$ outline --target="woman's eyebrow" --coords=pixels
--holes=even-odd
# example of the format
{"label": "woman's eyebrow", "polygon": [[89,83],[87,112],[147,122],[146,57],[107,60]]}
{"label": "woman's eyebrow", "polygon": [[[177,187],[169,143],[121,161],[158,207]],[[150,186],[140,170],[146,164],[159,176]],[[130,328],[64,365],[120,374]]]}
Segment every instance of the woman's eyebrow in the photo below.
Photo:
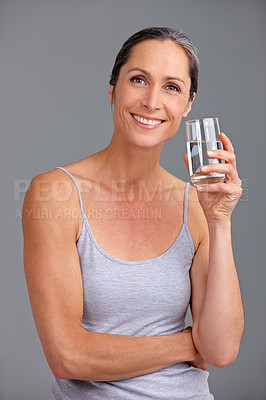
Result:
{"label": "woman's eyebrow", "polygon": [[[134,71],[138,71],[141,72],[149,77],[151,77],[151,76],[150,72],[147,71],[141,68],[136,67],[131,69],[127,72],[129,73]],[[185,84],[184,80],[180,79],[182,78],[170,76],[166,76],[165,79],[166,80],[177,80],[181,82],[185,85]]]}

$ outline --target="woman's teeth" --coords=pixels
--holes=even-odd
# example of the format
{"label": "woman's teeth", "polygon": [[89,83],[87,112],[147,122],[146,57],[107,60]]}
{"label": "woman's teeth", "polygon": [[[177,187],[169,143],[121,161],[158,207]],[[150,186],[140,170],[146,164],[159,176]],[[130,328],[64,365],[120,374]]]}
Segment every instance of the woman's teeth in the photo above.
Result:
{"label": "woman's teeth", "polygon": [[158,125],[162,123],[162,120],[148,120],[137,115],[133,114],[132,115],[134,118],[135,119],[139,122],[140,122],[145,125]]}

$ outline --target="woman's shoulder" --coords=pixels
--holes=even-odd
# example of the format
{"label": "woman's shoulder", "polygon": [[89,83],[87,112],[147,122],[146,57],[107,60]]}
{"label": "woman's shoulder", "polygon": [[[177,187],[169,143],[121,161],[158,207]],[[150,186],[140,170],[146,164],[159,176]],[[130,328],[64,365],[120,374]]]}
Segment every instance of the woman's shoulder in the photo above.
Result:
{"label": "woman's shoulder", "polygon": [[189,230],[193,239],[195,249],[206,234],[207,230],[207,224],[205,216],[202,208],[199,201],[198,196],[197,190],[189,181],[182,180],[171,174],[169,174],[168,178],[172,185],[175,189],[174,193],[175,193],[176,198],[180,200],[185,197],[184,195],[188,182],[189,184],[189,188],[187,202],[188,200],[188,207],[187,222]]}
{"label": "woman's shoulder", "polygon": [[[35,202],[37,199],[39,205],[45,203],[55,207],[59,206],[61,207],[70,205],[70,203],[75,202],[78,198],[78,192],[75,184],[81,180],[85,170],[87,170],[87,176],[88,174],[90,161],[88,160],[91,156],[84,159],[68,164],[60,166],[57,166],[36,175],[31,179],[27,192],[27,201]],[[74,180],[70,178],[71,176],[75,179]]]}
{"label": "woman's shoulder", "polygon": [[41,173],[33,177],[28,188],[24,199],[23,206],[27,208],[38,210],[38,212],[44,214],[46,210],[49,215],[53,215],[55,211],[67,209],[70,207],[75,207],[78,199],[78,193],[76,193],[74,182],[64,173],[58,169],[53,169]]}
{"label": "woman's shoulder", "polygon": [[191,185],[189,181],[183,180],[172,174],[167,171],[165,171],[165,182],[167,182],[167,185],[172,189],[174,189],[174,192],[181,201],[184,197],[185,191],[189,183],[188,200],[190,204],[191,202],[194,206],[198,204],[198,199],[197,192],[196,188],[192,185]]}
{"label": "woman's shoulder", "polygon": [[165,170],[165,172],[164,170],[165,176],[171,186],[175,187],[179,190],[184,191],[186,188],[189,183],[189,201],[195,203],[195,205],[199,205],[197,191],[196,189],[189,181],[183,180]]}
{"label": "woman's shoulder", "polygon": [[[79,195],[75,182],[63,171],[56,167],[50,170],[40,173],[33,177],[29,185],[23,204],[23,224],[26,230],[32,219],[41,222],[40,229],[44,230],[46,225],[49,230],[51,221],[53,224],[53,229],[67,229],[73,233],[73,237],[78,238],[81,231],[82,223],[82,219]],[[77,176],[74,176],[80,169],[76,167],[79,161],[62,167],[74,177],[75,181],[78,182]]]}

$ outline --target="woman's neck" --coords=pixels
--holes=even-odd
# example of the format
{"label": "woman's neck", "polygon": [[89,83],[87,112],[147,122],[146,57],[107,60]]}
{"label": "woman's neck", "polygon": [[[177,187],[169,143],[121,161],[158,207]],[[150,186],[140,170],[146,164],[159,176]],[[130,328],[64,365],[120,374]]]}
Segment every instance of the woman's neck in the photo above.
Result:
{"label": "woman's neck", "polygon": [[159,158],[163,143],[153,148],[147,148],[136,146],[121,139],[113,134],[111,142],[101,153],[101,169],[107,181],[111,182],[113,180],[122,180],[126,186],[127,182],[130,186],[134,183],[139,184],[139,183],[150,184],[155,183],[158,179],[162,178],[162,168],[159,164]]}
{"label": "woman's neck", "polygon": [[163,144],[152,148],[143,148],[124,141],[113,135],[111,142],[105,149],[97,153],[97,167],[95,171],[98,179],[105,186],[107,190],[112,190],[112,192],[122,193],[129,201],[133,201],[139,192],[144,190],[148,193],[153,193],[155,189],[163,189],[163,183],[166,171],[159,165],[159,157]]}

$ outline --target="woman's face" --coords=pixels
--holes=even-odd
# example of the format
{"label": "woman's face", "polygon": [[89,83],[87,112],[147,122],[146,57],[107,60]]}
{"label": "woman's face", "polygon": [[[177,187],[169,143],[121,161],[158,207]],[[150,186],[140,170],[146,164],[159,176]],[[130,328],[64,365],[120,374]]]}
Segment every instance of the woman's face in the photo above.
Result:
{"label": "woman's face", "polygon": [[189,100],[191,80],[189,74],[189,61],[185,51],[171,40],[162,41],[154,39],[141,42],[134,46],[129,60],[121,68],[118,80],[115,89],[111,84],[109,93],[111,102],[114,101],[114,112],[113,116],[116,133],[123,136],[126,140],[135,145],[143,147],[152,147],[161,144],[175,135],[179,127],[182,117],[186,116],[191,109],[192,101]]}

